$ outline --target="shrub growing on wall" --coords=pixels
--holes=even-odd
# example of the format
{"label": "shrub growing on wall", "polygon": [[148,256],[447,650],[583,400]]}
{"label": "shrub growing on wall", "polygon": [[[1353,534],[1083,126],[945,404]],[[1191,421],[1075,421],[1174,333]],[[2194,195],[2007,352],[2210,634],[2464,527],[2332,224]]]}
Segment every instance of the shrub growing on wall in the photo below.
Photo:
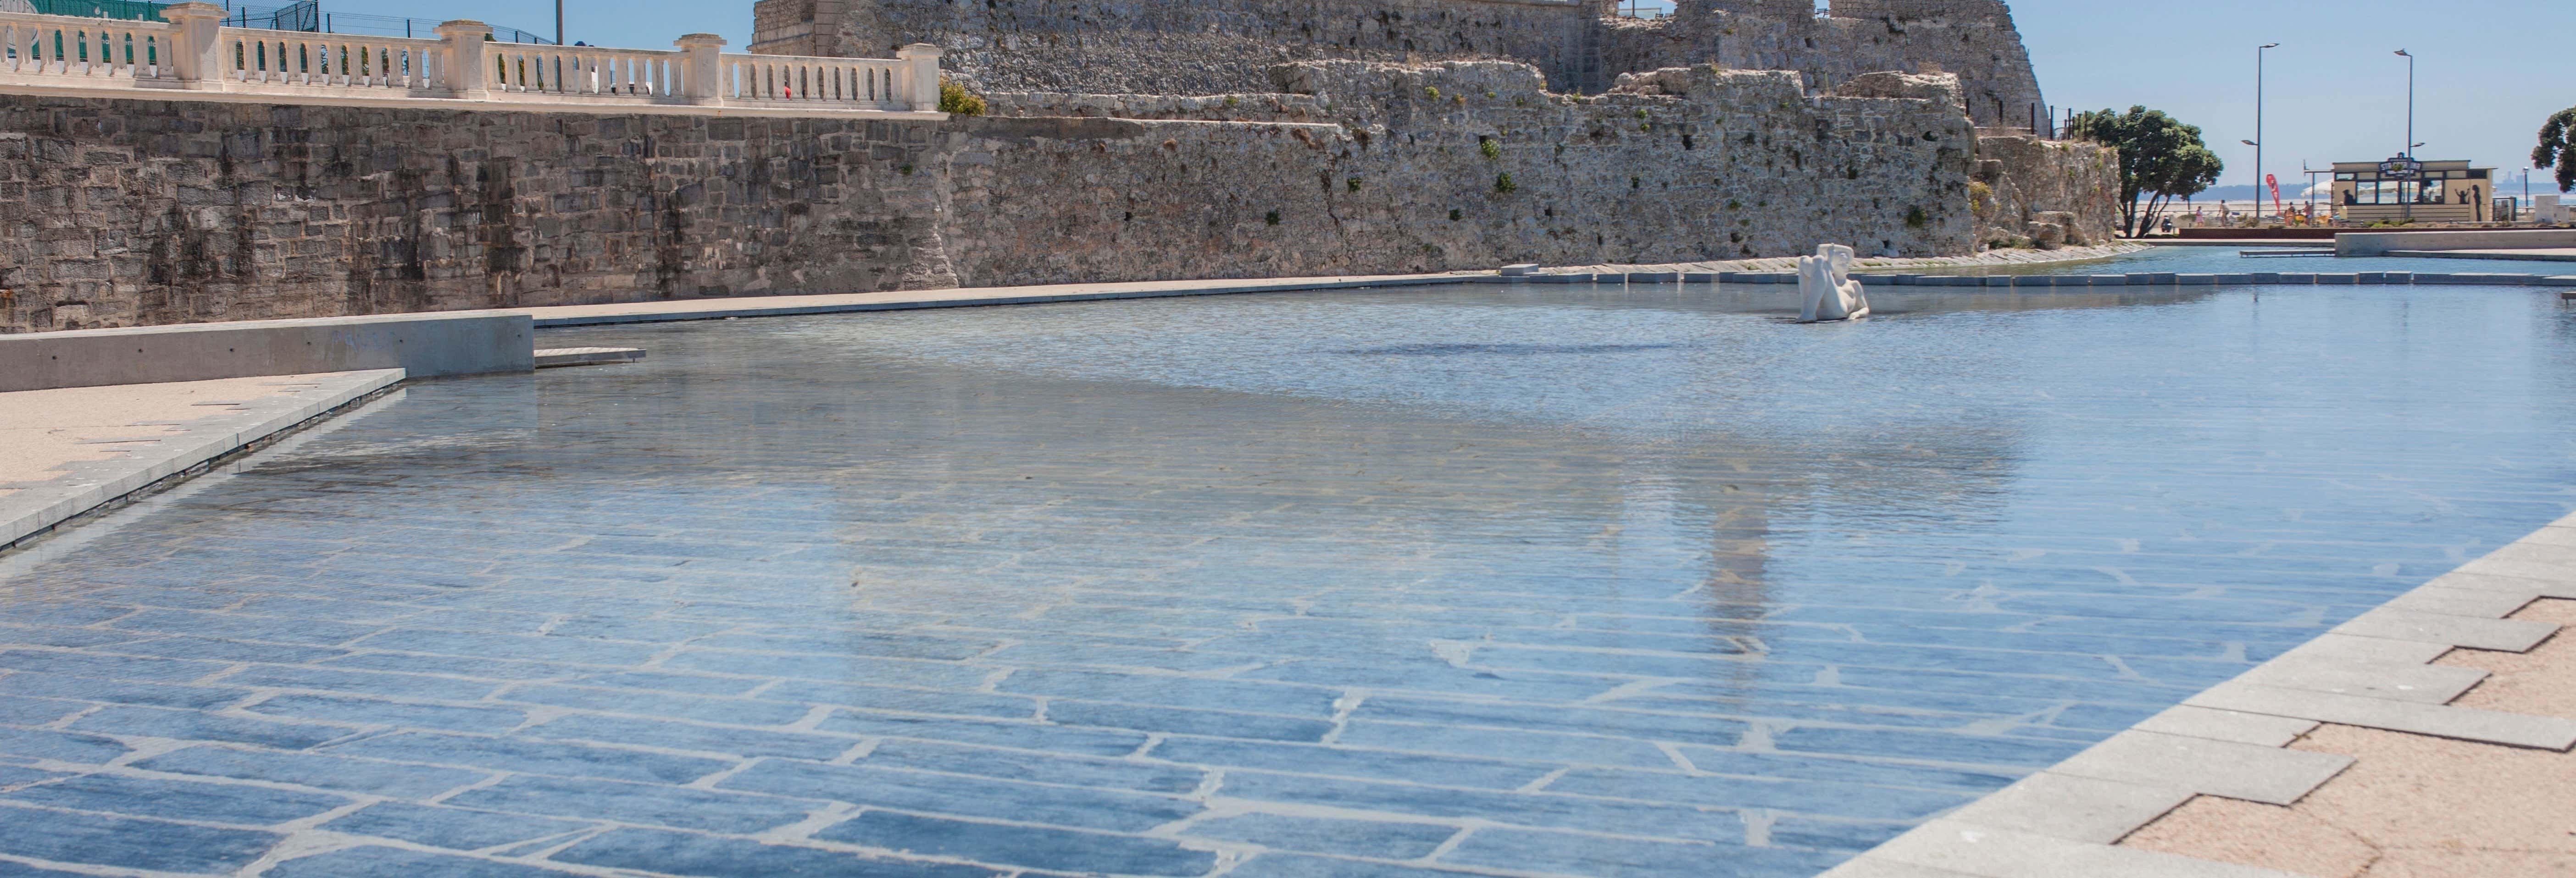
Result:
{"label": "shrub growing on wall", "polygon": [[983,115],[987,110],[987,104],[984,99],[950,80],[943,78],[940,84],[940,95],[938,109],[942,112],[959,115],[976,116]]}

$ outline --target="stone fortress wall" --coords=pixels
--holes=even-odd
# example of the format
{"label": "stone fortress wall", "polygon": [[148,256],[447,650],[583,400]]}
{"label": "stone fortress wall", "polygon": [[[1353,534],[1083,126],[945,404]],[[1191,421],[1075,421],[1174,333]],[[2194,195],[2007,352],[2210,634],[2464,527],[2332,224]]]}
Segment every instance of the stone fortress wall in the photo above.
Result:
{"label": "stone fortress wall", "polygon": [[[1566,93],[1538,66],[1514,61],[1319,61],[1267,65],[1242,89],[1199,95],[990,90],[991,116],[926,119],[632,113],[612,108],[549,111],[0,95],[0,332],[663,299],[1073,282],[1452,271],[1507,265],[1687,262],[1791,255],[1839,241],[1872,256],[1961,255],[1985,246],[2101,243],[2112,234],[2116,165],[2107,149],[1979,131],[1957,75],[1877,72],[1843,76],[1702,64],[1619,74],[1597,95]],[[1556,1],[1491,2],[1500,21]]]}
{"label": "stone fortress wall", "polygon": [[[1501,264],[1687,261],[1798,253],[1831,240],[1872,255],[1969,253],[1992,231],[1970,191],[1984,159],[1948,76],[1862,76],[1837,94],[1808,94],[1797,74],[1690,68],[1629,77],[1611,93],[1584,98],[1549,92],[1533,68],[1512,63],[1307,62],[1274,70],[1272,92],[1205,99],[995,95],[999,115],[927,121],[385,108],[19,96],[0,101],[0,331],[757,295],[1068,282],[1488,269]],[[1170,119],[1107,118],[1143,107]],[[1045,116],[1008,116],[1023,99]]]}
{"label": "stone fortress wall", "polygon": [[1380,60],[1509,59],[1537,65],[1559,91],[1581,91],[1580,60],[1590,49],[1591,24],[1607,13],[1605,0],[898,0],[764,0],[755,5],[754,53],[879,57],[904,44],[927,41],[945,49],[944,65],[988,90],[1195,95],[1263,90],[1269,65],[1300,60],[1335,59]]}
{"label": "stone fortress wall", "polygon": [[944,47],[948,67],[986,91],[1201,95],[1262,91],[1269,66],[1294,60],[1335,59],[1399,62],[1514,60],[1539,68],[1553,91],[1604,92],[1620,74],[1711,63],[1730,68],[1798,71],[1819,89],[1871,72],[1947,72],[1960,76],[1965,108],[1982,125],[2027,126],[2044,99],[2003,0],[1838,0],[1828,16],[1816,16],[1811,0],[1680,0],[1673,16],[1650,21],[1617,18],[1604,0],[777,0],[760,0],[755,7],[755,53],[883,57],[899,44],[930,42]]}

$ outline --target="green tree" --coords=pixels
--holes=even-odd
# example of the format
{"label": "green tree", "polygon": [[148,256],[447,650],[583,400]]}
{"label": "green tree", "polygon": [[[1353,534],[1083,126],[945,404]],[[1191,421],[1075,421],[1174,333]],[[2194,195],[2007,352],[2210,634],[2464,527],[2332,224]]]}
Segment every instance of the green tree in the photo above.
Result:
{"label": "green tree", "polygon": [[2532,155],[2533,166],[2539,168],[2555,167],[2557,184],[2561,192],[2576,190],[2576,108],[2569,108],[2550,117],[2539,132],[2539,144]]}
{"label": "green tree", "polygon": [[2118,148],[2124,222],[2130,236],[2142,235],[2152,228],[2166,207],[2174,200],[2198,194],[2216,183],[2224,169],[2223,161],[2204,143],[2201,128],[2181,123],[2162,112],[2135,105],[2125,113],[2108,109],[2075,114],[2069,127],[2071,136]]}

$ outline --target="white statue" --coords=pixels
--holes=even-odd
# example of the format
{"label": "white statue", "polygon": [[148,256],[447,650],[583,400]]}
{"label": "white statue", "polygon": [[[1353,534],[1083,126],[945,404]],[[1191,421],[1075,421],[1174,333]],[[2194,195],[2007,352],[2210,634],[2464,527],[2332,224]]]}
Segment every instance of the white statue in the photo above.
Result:
{"label": "white statue", "polygon": [[1837,321],[1866,316],[1871,312],[1861,283],[1849,277],[1855,254],[1852,247],[1836,244],[1821,244],[1815,256],[1799,258],[1799,287],[1804,304],[1798,323]]}

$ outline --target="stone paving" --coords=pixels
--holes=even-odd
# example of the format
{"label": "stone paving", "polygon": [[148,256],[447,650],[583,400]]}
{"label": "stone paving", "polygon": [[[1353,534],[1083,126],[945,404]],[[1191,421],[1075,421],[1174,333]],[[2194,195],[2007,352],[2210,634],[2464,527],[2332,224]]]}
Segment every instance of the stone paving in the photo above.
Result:
{"label": "stone paving", "polygon": [[288,452],[104,522],[77,547],[0,559],[0,874],[663,875],[1806,876],[2070,754],[2570,509],[2563,363],[2576,356],[2576,329],[2544,291],[2406,289],[1872,296],[1886,316],[1837,328],[1787,326],[1779,296],[1553,287],[1251,296],[550,332],[544,343],[649,349],[640,364],[429,382]]}

